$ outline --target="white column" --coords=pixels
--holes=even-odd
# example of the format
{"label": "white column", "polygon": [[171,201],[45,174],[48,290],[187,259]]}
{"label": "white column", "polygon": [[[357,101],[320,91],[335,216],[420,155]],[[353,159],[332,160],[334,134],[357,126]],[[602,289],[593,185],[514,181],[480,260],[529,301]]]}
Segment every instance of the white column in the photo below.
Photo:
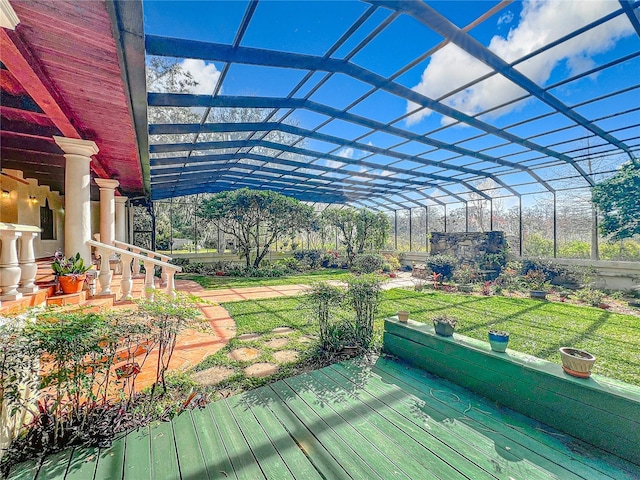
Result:
{"label": "white column", "polygon": [[115,199],[115,239],[122,242],[127,242],[126,237],[126,218],[127,214],[126,209],[126,203],[128,198],[124,196],[116,196]]}
{"label": "white column", "polygon": [[66,160],[65,171],[65,253],[67,257],[75,255],[77,251],[87,264],[91,263],[90,247],[85,242],[91,239],[90,183],[90,167],[91,155],[97,154],[99,150],[94,141],[53,136],[53,138],[63,151]]}
{"label": "white column", "polygon": [[100,234],[101,242],[112,246],[115,239],[115,190],[119,185],[119,181],[110,179],[96,178],[95,181],[100,189]]}

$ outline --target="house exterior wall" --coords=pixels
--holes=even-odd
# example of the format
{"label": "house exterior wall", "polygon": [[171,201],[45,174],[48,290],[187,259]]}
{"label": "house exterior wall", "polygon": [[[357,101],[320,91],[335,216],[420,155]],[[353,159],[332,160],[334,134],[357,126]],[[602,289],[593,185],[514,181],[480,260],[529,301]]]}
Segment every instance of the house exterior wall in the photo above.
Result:
{"label": "house exterior wall", "polygon": [[[9,197],[5,198],[0,194],[0,222],[37,226],[40,227],[40,207],[44,206],[48,200],[49,207],[53,211],[54,225],[54,240],[42,240],[40,235],[36,236],[34,243],[34,250],[36,258],[51,256],[58,250],[62,250],[64,245],[64,197],[57,192],[52,192],[48,186],[40,186],[35,179],[24,179],[21,171],[2,169],[7,175],[0,175],[0,193],[9,191]],[[35,197],[35,202],[29,199]]]}

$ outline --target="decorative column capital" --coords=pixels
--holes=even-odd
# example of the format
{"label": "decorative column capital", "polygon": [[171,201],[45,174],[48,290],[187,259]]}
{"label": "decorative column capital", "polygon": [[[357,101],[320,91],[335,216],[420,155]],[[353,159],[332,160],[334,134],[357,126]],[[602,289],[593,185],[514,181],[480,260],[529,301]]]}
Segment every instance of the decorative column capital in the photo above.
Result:
{"label": "decorative column capital", "polygon": [[129,197],[123,196],[116,196],[115,199],[116,204],[124,204],[127,202],[128,198]]}
{"label": "decorative column capital", "polygon": [[84,156],[89,158],[99,152],[99,149],[94,141],[88,140],[69,138],[65,137],[53,136],[53,139],[64,152],[66,154],[72,154]]}
{"label": "decorative column capital", "polygon": [[20,22],[20,21],[15,11],[11,5],[10,6],[9,0],[0,0],[0,26],[8,29],[15,30],[15,28]]}
{"label": "decorative column capital", "polygon": [[98,185],[102,191],[104,189],[107,190],[113,190],[119,186],[119,181],[111,179],[97,178],[96,177],[95,182]]}

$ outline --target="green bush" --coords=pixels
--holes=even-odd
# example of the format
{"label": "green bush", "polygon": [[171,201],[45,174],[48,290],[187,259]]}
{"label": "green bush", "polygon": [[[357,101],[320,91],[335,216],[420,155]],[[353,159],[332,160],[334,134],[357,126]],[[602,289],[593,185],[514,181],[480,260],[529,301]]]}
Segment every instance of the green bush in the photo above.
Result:
{"label": "green bush", "polygon": [[373,326],[375,318],[381,298],[382,288],[381,290],[382,283],[380,279],[372,274],[357,276],[350,276],[347,281],[348,286],[347,297],[348,304],[353,308],[355,315],[355,319],[354,328],[356,341],[361,347],[368,348],[373,338]]}
{"label": "green bush", "polygon": [[319,250],[301,250],[293,252],[293,258],[297,260],[304,270],[312,269],[312,270],[320,268],[322,262],[325,255]]}
{"label": "green bush", "polygon": [[319,326],[320,343],[322,348],[329,351],[339,351],[344,345],[345,339],[349,337],[348,333],[345,329],[344,322],[337,321],[336,314],[341,306],[342,301],[344,297],[344,290],[339,287],[331,285],[326,282],[319,282],[311,285],[305,298],[306,303],[310,308],[313,319]]}
{"label": "green bush", "polygon": [[353,261],[351,269],[355,272],[365,274],[373,273],[381,270],[385,261],[384,256],[377,254],[360,254],[356,255]]}
{"label": "green bush", "polygon": [[432,273],[441,274],[440,280],[450,280],[458,263],[457,259],[449,255],[439,254],[437,255],[431,255],[427,257],[425,263]]}
{"label": "green bush", "polygon": [[606,294],[599,290],[588,287],[576,291],[575,294],[576,298],[579,300],[589,304],[592,306],[598,306],[603,300],[606,296]]}

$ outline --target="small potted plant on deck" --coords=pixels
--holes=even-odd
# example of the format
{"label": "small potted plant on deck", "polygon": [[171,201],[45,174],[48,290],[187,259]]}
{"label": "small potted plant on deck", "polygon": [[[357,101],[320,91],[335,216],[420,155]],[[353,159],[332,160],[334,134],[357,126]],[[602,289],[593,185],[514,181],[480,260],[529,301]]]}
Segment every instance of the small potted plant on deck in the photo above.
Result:
{"label": "small potted plant on deck", "polygon": [[503,353],[505,352],[509,341],[509,333],[504,331],[490,330],[488,334],[489,343],[490,343],[492,351]]}
{"label": "small potted plant on deck", "polygon": [[51,266],[54,273],[58,279],[59,284],[64,294],[78,293],[82,290],[86,277],[86,273],[91,267],[91,265],[86,266],[78,251],[75,256],[67,258],[63,256],[57,256]]}
{"label": "small potted plant on deck", "polygon": [[579,349],[568,347],[561,347],[559,350],[561,355],[563,371],[568,374],[580,378],[588,378],[591,374],[592,367],[596,360],[596,357],[588,352]]}
{"label": "small potted plant on deck", "polygon": [[441,315],[433,318],[433,321],[435,332],[438,335],[448,337],[452,336],[458,321],[456,318],[446,315]]}

